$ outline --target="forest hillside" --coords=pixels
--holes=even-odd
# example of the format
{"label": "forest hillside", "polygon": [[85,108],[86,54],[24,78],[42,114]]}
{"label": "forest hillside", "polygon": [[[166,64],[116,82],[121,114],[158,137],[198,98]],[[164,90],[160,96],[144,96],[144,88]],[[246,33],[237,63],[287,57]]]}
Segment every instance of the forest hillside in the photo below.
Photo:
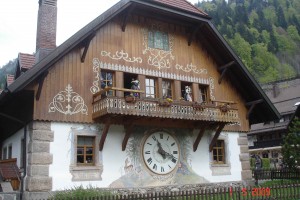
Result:
{"label": "forest hillside", "polygon": [[208,0],[204,0],[195,5],[209,14],[212,18],[213,23],[222,35],[247,67],[251,73],[257,80],[261,84],[294,77],[299,76],[300,72],[300,35],[300,0]]}

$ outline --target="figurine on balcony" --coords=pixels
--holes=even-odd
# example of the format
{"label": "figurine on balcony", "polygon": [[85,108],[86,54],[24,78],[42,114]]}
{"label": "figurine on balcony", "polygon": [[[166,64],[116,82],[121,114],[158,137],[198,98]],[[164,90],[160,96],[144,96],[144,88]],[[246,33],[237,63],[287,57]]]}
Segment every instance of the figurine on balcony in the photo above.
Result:
{"label": "figurine on balcony", "polygon": [[185,86],[185,90],[184,97],[185,101],[190,101],[191,103],[192,99],[192,95],[191,97],[192,91],[192,90],[190,86]]}
{"label": "figurine on balcony", "polygon": [[[140,90],[140,84],[139,80],[134,80],[136,79],[132,78],[131,85],[131,89],[134,90]],[[140,97],[139,93],[131,93],[132,96],[139,98]]]}

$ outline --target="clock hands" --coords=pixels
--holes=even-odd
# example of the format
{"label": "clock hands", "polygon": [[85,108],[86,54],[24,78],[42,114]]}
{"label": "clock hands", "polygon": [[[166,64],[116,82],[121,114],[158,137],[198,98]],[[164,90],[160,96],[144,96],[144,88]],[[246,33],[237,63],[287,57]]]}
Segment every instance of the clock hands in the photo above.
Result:
{"label": "clock hands", "polygon": [[161,143],[157,140],[157,142],[159,149],[158,147],[158,152],[163,158],[164,160],[166,157],[167,156],[172,159],[175,159],[176,161],[176,157],[173,155],[165,151],[162,147]]}

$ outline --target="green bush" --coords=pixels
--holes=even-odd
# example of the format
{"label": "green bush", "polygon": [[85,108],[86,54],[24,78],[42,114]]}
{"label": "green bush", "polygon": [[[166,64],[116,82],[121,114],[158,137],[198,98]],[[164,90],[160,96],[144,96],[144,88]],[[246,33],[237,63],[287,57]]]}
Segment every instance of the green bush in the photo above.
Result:
{"label": "green bush", "polygon": [[65,200],[72,199],[86,199],[95,197],[108,196],[112,196],[112,193],[109,191],[101,190],[97,188],[90,186],[86,188],[82,187],[84,186],[78,186],[80,187],[76,187],[69,189],[68,189],[61,191],[56,192],[52,198],[50,199],[67,199]]}

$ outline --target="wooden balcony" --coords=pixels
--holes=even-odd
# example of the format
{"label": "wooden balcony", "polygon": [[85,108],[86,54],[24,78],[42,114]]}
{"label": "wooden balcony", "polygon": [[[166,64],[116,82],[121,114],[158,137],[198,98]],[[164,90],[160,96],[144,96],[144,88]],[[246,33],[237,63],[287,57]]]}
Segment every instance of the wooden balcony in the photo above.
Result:
{"label": "wooden balcony", "polygon": [[166,100],[157,99],[141,98],[137,98],[129,99],[122,97],[108,96],[101,99],[101,94],[97,94],[94,96],[93,109],[93,120],[98,121],[106,119],[110,116],[114,118],[119,117],[127,117],[134,116],[140,118],[138,119],[145,118],[170,119],[174,120],[193,121],[213,122],[232,123],[237,123],[239,120],[238,111],[235,106],[233,102],[225,102],[217,101],[207,104],[198,104],[194,102],[180,101],[175,101],[169,102]]}

